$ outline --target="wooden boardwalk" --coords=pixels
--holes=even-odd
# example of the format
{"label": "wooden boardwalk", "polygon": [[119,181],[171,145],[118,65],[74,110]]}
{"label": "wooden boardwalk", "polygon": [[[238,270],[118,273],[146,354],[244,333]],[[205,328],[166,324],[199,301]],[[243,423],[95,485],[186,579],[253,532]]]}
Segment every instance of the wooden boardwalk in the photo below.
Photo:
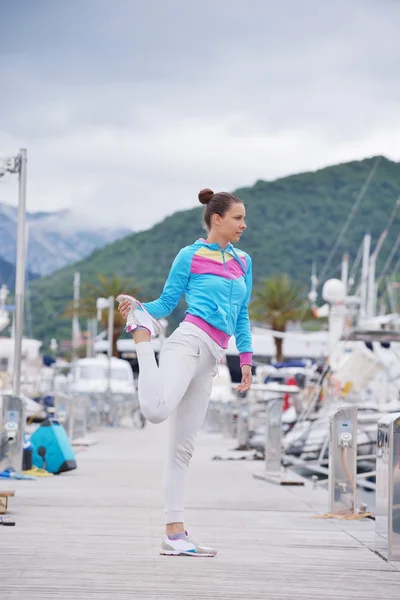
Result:
{"label": "wooden boardwalk", "polygon": [[147,426],[142,432],[126,428],[104,430],[98,434],[99,443],[78,453],[78,470],[60,476],[16,483],[0,481],[0,489],[15,487],[17,496],[10,499],[9,507],[17,523],[15,527],[0,527],[0,600],[53,600],[198,599],[250,600],[263,599],[353,599],[399,598],[400,571],[380,558],[372,551],[374,524],[369,520],[353,523],[311,518],[327,509],[326,493],[308,487],[278,487],[253,478],[252,474],[261,463],[238,461],[212,461],[210,457],[232,445],[219,435],[202,433],[192,463],[187,504],[187,524],[193,534],[219,550],[217,558],[163,557],[158,554],[160,539],[163,532],[161,485],[163,452],[166,434],[164,425]]}

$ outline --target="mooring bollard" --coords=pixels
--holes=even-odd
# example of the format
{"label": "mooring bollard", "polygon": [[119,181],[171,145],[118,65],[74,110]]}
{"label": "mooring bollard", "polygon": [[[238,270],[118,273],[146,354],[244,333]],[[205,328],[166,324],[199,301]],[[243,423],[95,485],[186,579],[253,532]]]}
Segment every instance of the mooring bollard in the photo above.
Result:
{"label": "mooring bollard", "polygon": [[249,402],[247,398],[238,399],[237,429],[237,440],[239,448],[247,448],[249,439]]}
{"label": "mooring bollard", "polygon": [[357,509],[357,484],[356,480],[357,472],[357,407],[353,405],[349,405],[338,410],[330,419],[329,462],[329,478],[328,482],[329,498],[329,512],[332,514],[354,514]]}
{"label": "mooring bollard", "polygon": [[298,386],[275,384],[262,385],[258,384],[253,386],[257,391],[261,391],[262,398],[258,400],[258,404],[265,403],[265,447],[264,474],[254,474],[255,479],[262,479],[280,485],[304,485],[304,479],[282,465],[282,434],[283,394],[297,394],[299,390]]}
{"label": "mooring bollard", "polygon": [[223,402],[223,435],[228,438],[235,437],[234,432],[234,421],[233,423],[234,415],[234,404],[232,400]]}
{"label": "mooring bollard", "polygon": [[273,476],[281,472],[281,453],[282,431],[282,414],[283,400],[279,398],[268,400],[266,407],[265,443],[265,469],[266,475],[271,475]]}
{"label": "mooring bollard", "polygon": [[390,413],[379,419],[377,433],[376,468],[376,498],[375,521],[375,550],[388,561],[400,561],[400,413]]}

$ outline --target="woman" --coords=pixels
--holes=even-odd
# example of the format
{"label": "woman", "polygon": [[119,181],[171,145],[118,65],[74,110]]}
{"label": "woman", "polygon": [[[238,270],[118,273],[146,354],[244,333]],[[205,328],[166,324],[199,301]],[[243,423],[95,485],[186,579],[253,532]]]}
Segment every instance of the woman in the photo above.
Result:
{"label": "woman", "polygon": [[[252,379],[252,352],[248,305],[251,294],[252,280],[251,259],[247,254],[234,248],[231,242],[238,242],[245,228],[245,207],[240,199],[230,193],[214,193],[206,188],[199,193],[199,201],[205,206],[204,221],[208,234],[207,239],[200,239],[180,251],[174,261],[160,299],[142,305],[132,297],[122,295],[117,298],[120,313],[127,321],[126,331],[131,331],[135,342],[139,368],[138,393],[142,412],[151,423],[159,423],[170,417],[169,445],[164,476],[166,535],[162,541],[160,554],[168,555],[215,556],[216,550],[200,545],[184,528],[184,498],[188,466],[193,452],[195,439],[204,421],[211,393],[213,377],[217,374],[217,365],[227,347],[230,336],[235,335],[240,358],[242,380],[236,389],[242,393],[250,388]],[[161,331],[157,319],[169,316],[184,293],[188,306],[185,319],[165,342],[160,355],[159,368],[149,339]]]}

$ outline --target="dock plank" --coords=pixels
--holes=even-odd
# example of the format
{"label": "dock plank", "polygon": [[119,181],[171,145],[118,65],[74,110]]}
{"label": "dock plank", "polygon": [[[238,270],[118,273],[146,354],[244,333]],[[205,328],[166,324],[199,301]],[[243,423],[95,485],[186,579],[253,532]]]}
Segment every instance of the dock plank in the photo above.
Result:
{"label": "dock plank", "polygon": [[371,520],[348,524],[338,521],[312,518],[328,509],[326,492],[308,487],[281,487],[253,478],[253,472],[263,466],[256,462],[211,460],[214,455],[235,445],[216,434],[201,433],[190,472],[187,502],[187,524],[195,536],[218,548],[218,556],[214,559],[163,557],[157,554],[163,530],[161,485],[166,429],[165,424],[138,431],[129,428],[107,429],[97,433],[99,443],[77,453],[78,469],[60,476],[29,481],[12,481],[17,493],[9,512],[16,520],[16,528],[0,528],[0,600],[31,600],[146,599],[263,599],[292,600],[354,598],[362,596],[366,600],[378,597],[398,598],[400,572],[395,565],[388,564],[371,550],[374,524]]}

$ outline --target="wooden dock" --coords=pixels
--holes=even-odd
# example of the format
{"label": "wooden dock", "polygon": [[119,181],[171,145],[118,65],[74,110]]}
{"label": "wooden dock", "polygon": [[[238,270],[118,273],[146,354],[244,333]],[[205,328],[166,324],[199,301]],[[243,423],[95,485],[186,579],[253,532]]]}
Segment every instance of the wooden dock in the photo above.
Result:
{"label": "wooden dock", "polygon": [[190,474],[190,487],[187,500],[187,524],[193,534],[204,542],[218,548],[218,556],[212,560],[187,557],[163,557],[158,554],[163,528],[161,484],[166,424],[138,431],[130,428],[106,429],[98,434],[99,443],[77,453],[78,470],[59,476],[21,482],[0,481],[0,490],[16,488],[16,495],[9,504],[10,513],[16,520],[16,527],[0,527],[0,600],[54,600],[197,599],[251,600],[262,599],[302,600],[307,599],[399,599],[400,571],[395,565],[389,564],[373,552],[374,524],[371,520],[349,522],[312,518],[327,511],[327,493],[310,487],[279,487],[253,478],[253,472],[263,466],[258,462],[211,460],[213,456],[235,444],[219,435],[204,433],[200,435]]}

